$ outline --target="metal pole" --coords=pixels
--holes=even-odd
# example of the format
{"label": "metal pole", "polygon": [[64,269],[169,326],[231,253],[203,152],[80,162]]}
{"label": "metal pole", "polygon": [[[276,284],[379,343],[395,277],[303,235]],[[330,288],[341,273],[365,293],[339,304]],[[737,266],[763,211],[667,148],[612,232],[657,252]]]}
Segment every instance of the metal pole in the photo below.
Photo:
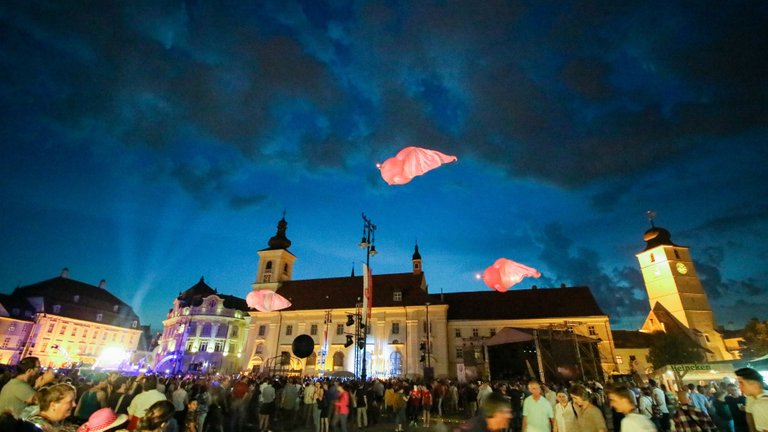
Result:
{"label": "metal pole", "polygon": [[[366,267],[368,272],[370,272],[370,259],[372,248],[376,248],[373,244],[376,227],[363,213],[362,217],[364,221],[364,237],[366,245]],[[361,318],[366,326],[362,329],[363,351],[361,372],[360,376],[362,381],[365,382],[367,378],[366,368],[367,334],[367,329],[369,324],[367,319],[368,311],[364,310],[362,316],[365,318]],[[371,274],[371,280],[368,282],[372,284],[372,271]],[[365,297],[365,292],[362,293]],[[357,337],[360,337],[359,332]],[[368,275],[364,275],[365,278]]]}
{"label": "metal pole", "polygon": [[430,333],[431,328],[429,318],[429,308],[430,302],[426,302],[426,353],[425,364],[428,369],[431,365],[430,359],[431,353],[431,348]]}
{"label": "metal pole", "polygon": [[540,376],[540,380],[542,384],[546,382],[545,380],[545,376],[542,356],[540,342],[538,332],[538,330],[534,329],[534,338],[538,365],[539,369]]}

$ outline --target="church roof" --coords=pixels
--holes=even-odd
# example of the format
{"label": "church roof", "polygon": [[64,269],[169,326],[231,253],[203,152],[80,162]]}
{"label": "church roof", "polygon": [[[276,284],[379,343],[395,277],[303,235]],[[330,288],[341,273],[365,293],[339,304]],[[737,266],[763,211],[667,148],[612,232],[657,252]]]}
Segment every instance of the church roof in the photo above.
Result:
{"label": "church roof", "polygon": [[[86,321],[95,322],[97,314],[103,314],[100,323],[122,327],[130,327],[133,321],[139,321],[139,318],[130,306],[117,297],[110,293],[107,289],[64,277],[61,276],[18,288],[11,295],[24,298],[31,303],[36,305],[38,311]],[[59,306],[58,312],[54,312],[54,306]]]}
{"label": "church roof", "polygon": [[235,296],[222,294],[218,293],[217,290],[211,287],[205,282],[204,277],[201,277],[199,282],[180,294],[178,298],[179,301],[186,306],[198,306],[202,304],[204,299],[212,295],[215,295],[223,299],[225,308],[235,309],[245,311],[249,309],[244,299]]}
{"label": "church roof", "polygon": [[448,315],[448,320],[462,320],[523,319],[601,316],[605,315],[597,303],[588,287],[541,288],[522,290],[511,290],[504,293],[493,291],[450,293],[444,294],[444,303],[449,304]]}
{"label": "church roof", "polygon": [[615,348],[650,348],[652,344],[653,338],[652,334],[634,330],[612,330],[612,335]]}
{"label": "church roof", "polygon": [[[362,301],[363,277],[359,276],[286,281],[278,288],[277,293],[288,299],[293,305],[286,310],[301,310],[351,308],[355,308],[356,303]],[[405,273],[373,275],[373,307],[397,307],[419,305],[434,301],[422,287],[425,282],[423,274]],[[402,293],[402,301],[394,301],[393,292],[398,290]]]}
{"label": "church roof", "polygon": [[698,331],[689,328],[679,320],[665,307],[660,302],[656,302],[651,312],[655,316],[659,323],[663,324],[664,331],[668,334],[671,334],[690,339],[700,347],[703,351],[711,352],[709,349],[702,345],[700,340],[697,335]]}

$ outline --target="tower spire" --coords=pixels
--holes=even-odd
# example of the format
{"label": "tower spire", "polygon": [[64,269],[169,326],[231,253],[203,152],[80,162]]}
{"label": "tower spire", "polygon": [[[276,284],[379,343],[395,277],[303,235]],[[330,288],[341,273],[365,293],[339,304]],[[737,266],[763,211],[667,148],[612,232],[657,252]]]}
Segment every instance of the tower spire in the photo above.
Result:
{"label": "tower spire", "polygon": [[271,238],[268,243],[270,249],[288,249],[291,245],[291,241],[286,237],[287,223],[285,219],[285,211],[284,209],[282,219],[278,222],[276,235]]}
{"label": "tower spire", "polygon": [[648,210],[647,212],[646,210],[646,215],[649,221],[651,228],[655,228],[654,221],[656,214],[657,213],[652,210]]}

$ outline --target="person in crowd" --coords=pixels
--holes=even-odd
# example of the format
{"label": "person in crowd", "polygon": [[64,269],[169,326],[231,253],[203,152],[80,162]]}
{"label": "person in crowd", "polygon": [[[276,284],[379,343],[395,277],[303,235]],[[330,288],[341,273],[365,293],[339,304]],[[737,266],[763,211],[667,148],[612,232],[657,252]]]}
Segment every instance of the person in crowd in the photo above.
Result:
{"label": "person in crowd", "polygon": [[316,399],[315,395],[318,387],[318,382],[313,383],[308,380],[305,384],[302,399],[303,397],[303,403],[302,414],[304,421],[305,426],[308,427],[314,422],[314,413],[316,409]]}
{"label": "person in crowd", "polygon": [[669,432],[670,428],[670,412],[666,403],[665,392],[660,388],[655,380],[650,379],[649,384],[651,388],[651,393],[653,401],[657,406],[659,411],[659,416],[657,420],[657,423],[661,432]]}
{"label": "person in crowd", "polygon": [[79,401],[75,410],[75,416],[83,420],[88,419],[94,412],[107,406],[107,394],[108,382],[107,377],[101,377],[97,379],[96,384],[80,396]]}
{"label": "person in crowd", "polygon": [[40,389],[36,395],[39,410],[38,414],[32,416],[26,419],[27,422],[33,423],[39,427],[42,432],[58,432],[64,430],[64,422],[71,414],[76,405],[76,389],[70,384],[61,383]]}
{"label": "person in crowd", "polygon": [[189,396],[184,384],[185,383],[179,383],[174,385],[175,389],[172,391],[170,399],[174,405],[176,411],[174,416],[178,425],[184,425],[186,416],[185,410],[189,399]]}
{"label": "person in crowd", "polygon": [[355,393],[355,402],[356,418],[356,422],[358,429],[364,428],[368,426],[368,416],[369,394],[366,387],[362,384],[360,384]]}
{"label": "person in crowd", "polygon": [[190,399],[187,403],[186,408],[185,415],[183,423],[183,432],[203,432],[198,429],[198,412],[199,404],[196,399]]}
{"label": "person in crowd", "polygon": [[554,421],[554,413],[552,404],[543,396],[540,383],[536,381],[530,381],[528,384],[528,389],[531,394],[524,400],[523,407],[523,419],[522,428],[523,432],[549,432],[556,428]]}
{"label": "person in crowd", "polygon": [[657,427],[647,418],[637,412],[629,389],[623,385],[616,385],[607,388],[609,402],[612,408],[617,412],[623,415],[620,426],[621,432],[657,432]]}
{"label": "person in crowd", "polygon": [[725,398],[725,400],[729,407],[733,420],[734,432],[749,432],[746,416],[746,397],[741,393],[738,385],[734,383],[730,383],[725,387],[728,394]]}
{"label": "person in crowd", "polygon": [[133,397],[129,391],[130,381],[127,377],[122,376],[113,381],[113,390],[108,397],[107,404],[112,410],[118,414],[127,414],[127,409]]}
{"label": "person in crowd", "polygon": [[730,408],[725,399],[726,397],[726,392],[722,390],[719,390],[715,392],[712,402],[712,419],[720,432],[734,432],[734,423]]}
{"label": "person in crowd", "polygon": [[677,408],[678,402],[676,394],[668,389],[665,384],[661,383],[659,386],[665,395],[665,400],[667,407],[668,412],[669,410],[670,417],[673,415]]}
{"label": "person in crowd", "polygon": [[385,413],[389,414],[394,412],[395,396],[396,391],[392,385],[388,385],[384,392],[384,409]]}
{"label": "person in crowd", "polygon": [[708,399],[702,392],[702,386],[697,386],[693,384],[687,384],[688,394],[688,398],[691,404],[697,409],[706,415],[709,415],[708,403]]}
{"label": "person in crowd", "polygon": [[417,426],[418,418],[421,412],[421,389],[419,385],[414,385],[410,391],[408,397],[407,410],[407,414],[409,422],[409,426],[413,427]]}
{"label": "person in crowd", "polygon": [[757,371],[751,368],[742,368],[735,371],[740,390],[746,397],[746,404],[745,408],[747,424],[751,432],[763,432],[768,431],[768,394],[765,389],[763,376]]}
{"label": "person in crowd", "polygon": [[399,386],[393,390],[395,390],[395,396],[393,402],[393,410],[395,414],[395,421],[396,427],[395,432],[404,432],[404,426],[407,420],[406,416],[407,405],[409,398],[405,388]]}
{"label": "person in crowd", "polygon": [[433,406],[432,389],[428,386],[421,386],[421,397],[422,419],[422,426],[427,428],[430,427],[432,404]]}
{"label": "person in crowd", "polygon": [[672,419],[672,429],[676,432],[717,432],[717,429],[709,415],[703,412],[694,405],[691,400],[691,395],[688,391],[682,390],[677,393],[679,404],[676,411]]}
{"label": "person in crowd", "polygon": [[478,389],[476,398],[477,400],[477,405],[478,409],[482,409],[485,400],[493,391],[488,381],[483,381],[480,385]]}
{"label": "person in crowd", "polygon": [[644,416],[653,421],[653,406],[652,391],[650,387],[642,387],[641,390],[641,394],[638,400],[638,409],[640,414]]}
{"label": "person in crowd", "polygon": [[327,383],[315,382],[315,412],[313,413],[313,417],[315,432],[329,432],[328,411],[328,403],[326,391],[327,389]]}
{"label": "person in crowd", "polygon": [[276,393],[269,379],[265,379],[260,388],[260,396],[259,419],[259,427],[261,432],[268,432],[270,425],[270,416],[274,410]]}
{"label": "person in crowd", "polygon": [[433,393],[433,399],[436,410],[439,417],[443,417],[443,403],[447,390],[445,385],[441,380],[436,380],[434,385],[432,389]]}
{"label": "person in crowd", "polygon": [[175,421],[174,415],[176,410],[172,402],[165,399],[163,394],[163,399],[155,402],[146,409],[138,424],[138,430],[142,432],[178,432],[178,427]]}
{"label": "person in crowd", "polygon": [[127,412],[131,418],[131,424],[128,429],[133,428],[145,414],[148,408],[159,401],[165,401],[166,399],[165,395],[157,389],[157,378],[154,376],[144,376],[142,384],[142,392],[133,398],[127,410]]}
{"label": "person in crowd", "polygon": [[299,392],[301,388],[300,384],[293,379],[292,379],[287,382],[283,388],[281,398],[281,408],[284,425],[289,429],[293,429],[299,407]]}
{"label": "person in crowd", "polygon": [[[575,430],[579,432],[607,432],[608,429],[601,409],[592,403],[588,390],[582,385],[577,384],[571,387],[571,395],[577,416],[577,426]],[[557,432],[564,432],[560,430]]]}
{"label": "person in crowd", "polygon": [[463,400],[465,401],[466,413],[470,418],[475,416],[478,407],[477,402],[478,394],[478,390],[475,384],[470,384],[465,387],[462,396]]}
{"label": "person in crowd", "polygon": [[0,392],[0,412],[9,411],[14,417],[19,418],[24,408],[33,403],[36,389],[38,389],[54,380],[55,375],[51,369],[41,374],[41,366],[38,357],[24,357],[17,365],[17,375],[5,384]]}
{"label": "person in crowd", "polygon": [[106,407],[98,410],[91,414],[86,422],[77,429],[77,432],[127,432],[126,427],[128,423],[128,416],[125,414],[117,414],[111,407]]}
{"label": "person in crowd", "polygon": [[347,422],[349,414],[350,402],[350,395],[347,387],[340,382],[337,382],[337,399],[335,403],[335,414],[333,418],[332,425],[334,432],[340,431],[343,432],[347,432]]}
{"label": "person in crowd", "polygon": [[478,414],[454,430],[456,432],[495,432],[507,430],[512,416],[512,411],[508,399],[499,393],[492,393],[485,398],[483,405]]}
{"label": "person in crowd", "polygon": [[554,408],[555,422],[557,425],[557,432],[576,432],[578,431],[576,422],[577,418],[576,410],[573,401],[569,400],[568,394],[563,389],[557,392],[556,398],[557,402]]}

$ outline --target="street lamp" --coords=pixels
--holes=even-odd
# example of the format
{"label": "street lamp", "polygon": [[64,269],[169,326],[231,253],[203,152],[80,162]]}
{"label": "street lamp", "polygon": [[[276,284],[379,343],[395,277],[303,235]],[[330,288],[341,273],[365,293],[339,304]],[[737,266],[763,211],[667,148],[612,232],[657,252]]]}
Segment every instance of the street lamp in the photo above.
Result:
{"label": "street lamp", "polygon": [[[363,227],[363,234],[359,246],[366,249],[366,272],[370,272],[370,257],[377,254],[375,246],[375,235],[376,225],[362,213],[362,217],[364,222]],[[366,345],[368,322],[367,323],[368,311],[362,311],[361,327],[362,335],[358,333],[358,337],[361,338],[358,342],[358,346],[362,345],[363,354],[362,358],[361,375],[361,379],[364,383],[367,377],[366,370]],[[366,293],[364,291],[363,296],[365,297]],[[368,275],[366,274],[364,278]]]}

